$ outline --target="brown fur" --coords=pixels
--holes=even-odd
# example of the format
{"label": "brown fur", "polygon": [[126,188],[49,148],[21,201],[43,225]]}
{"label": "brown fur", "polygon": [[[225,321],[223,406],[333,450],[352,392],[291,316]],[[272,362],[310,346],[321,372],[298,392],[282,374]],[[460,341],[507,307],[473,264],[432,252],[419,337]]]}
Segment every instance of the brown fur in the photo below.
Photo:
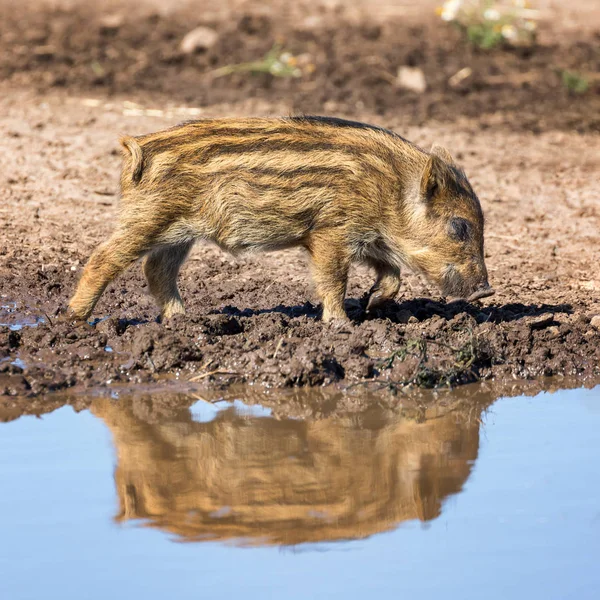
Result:
{"label": "brown fur", "polygon": [[[423,273],[447,294],[465,297],[488,284],[483,255],[483,217],[480,205],[463,172],[455,166],[448,152],[436,145],[429,154],[392,132],[359,123],[319,117],[275,119],[208,119],[186,123],[165,131],[121,140],[125,156],[121,179],[122,196],[119,223],[111,238],[92,254],[69,306],[77,317],[87,319],[106,286],[135,260],[145,255],[144,274],[165,318],[185,311],[176,284],[177,273],[195,239],[210,240],[232,253],[302,246],[311,254],[318,293],[323,301],[323,320],[345,318],[344,303],[348,271],[352,262],[366,262],[378,272],[369,307],[395,297],[400,287],[400,268],[406,266]],[[457,217],[468,221],[469,239],[458,241],[449,234],[449,221]]]}

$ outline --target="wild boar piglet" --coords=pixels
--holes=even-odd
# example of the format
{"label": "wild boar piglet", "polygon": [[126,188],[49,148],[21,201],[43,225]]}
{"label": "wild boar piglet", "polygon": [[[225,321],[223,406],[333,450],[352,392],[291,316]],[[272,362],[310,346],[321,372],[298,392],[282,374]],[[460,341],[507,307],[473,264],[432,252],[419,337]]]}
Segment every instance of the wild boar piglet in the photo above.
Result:
{"label": "wild boar piglet", "polygon": [[371,291],[368,309],[397,296],[402,266],[421,273],[446,295],[472,300],[491,295],[484,258],[484,219],[480,203],[465,175],[445,149],[435,145],[428,153],[391,131],[360,123],[333,118],[304,116],[284,118],[202,119],[149,135],[122,138],[124,161],[121,177],[121,198],[118,224],[110,239],[99,246],[89,259],[69,307],[76,318],[88,319],[106,286],[138,258],[145,256],[143,267],[149,288],[165,318],[185,311],[176,281],[179,270],[195,240],[207,240],[234,254],[245,251],[272,250],[301,246],[310,254],[317,291],[323,304],[323,320],[345,319],[344,301],[349,267],[355,261],[373,266],[377,277]]}

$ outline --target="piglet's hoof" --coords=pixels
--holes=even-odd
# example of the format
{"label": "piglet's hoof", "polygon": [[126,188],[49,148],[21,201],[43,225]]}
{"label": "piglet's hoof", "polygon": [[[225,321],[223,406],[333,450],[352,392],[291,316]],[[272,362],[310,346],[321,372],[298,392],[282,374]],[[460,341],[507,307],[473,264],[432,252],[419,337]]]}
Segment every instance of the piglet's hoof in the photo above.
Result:
{"label": "piglet's hoof", "polygon": [[377,308],[381,306],[385,300],[380,293],[374,292],[369,298],[366,309],[368,313]]}
{"label": "piglet's hoof", "polygon": [[78,326],[87,324],[87,321],[77,316],[75,312],[70,307],[66,306],[64,307],[60,307],[55,313],[53,317],[46,315],[46,317],[50,325],[57,324],[63,324],[61,323],[69,324],[73,326]]}
{"label": "piglet's hoof", "polygon": [[337,333],[341,332],[342,330],[346,330],[350,333],[350,319],[346,316],[334,316],[327,319],[323,319],[324,323],[328,329]]}
{"label": "piglet's hoof", "polygon": [[480,289],[471,294],[467,299],[467,302],[474,302],[481,299],[491,296],[495,294],[495,290],[489,286]]}
{"label": "piglet's hoof", "polygon": [[388,297],[376,292],[369,297],[366,309],[368,313],[372,313],[378,310],[388,308],[395,304],[394,298]]}

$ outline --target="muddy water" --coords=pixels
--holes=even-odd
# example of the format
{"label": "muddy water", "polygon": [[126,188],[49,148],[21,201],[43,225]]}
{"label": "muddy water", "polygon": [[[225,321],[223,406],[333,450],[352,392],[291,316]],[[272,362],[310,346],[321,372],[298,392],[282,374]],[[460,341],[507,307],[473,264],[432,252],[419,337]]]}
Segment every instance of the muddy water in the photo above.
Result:
{"label": "muddy water", "polygon": [[0,426],[0,598],[237,598],[363,598],[369,593],[381,598],[417,597],[422,598],[596,598],[600,585],[600,435],[600,387],[482,403],[454,404],[405,415],[373,410],[359,415],[308,421],[277,416],[270,409],[237,401],[211,403],[174,397],[97,398],[88,410],[77,413],[66,406],[42,418],[26,416]]}

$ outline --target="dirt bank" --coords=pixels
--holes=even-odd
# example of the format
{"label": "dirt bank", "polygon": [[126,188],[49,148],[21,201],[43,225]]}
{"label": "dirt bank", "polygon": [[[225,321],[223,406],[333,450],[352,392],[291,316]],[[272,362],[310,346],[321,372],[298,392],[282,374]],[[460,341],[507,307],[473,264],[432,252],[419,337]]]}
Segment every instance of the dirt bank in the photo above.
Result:
{"label": "dirt bank", "polygon": [[[126,22],[107,38],[115,50],[112,75],[96,83],[82,65],[107,34],[90,26],[89,38],[77,35],[83,12],[21,13],[25,8],[11,12],[11,36],[1,20],[0,149],[4,161],[0,179],[0,394],[10,397],[60,390],[109,387],[126,383],[156,384],[166,379],[212,386],[246,382],[275,388],[326,384],[384,386],[459,384],[480,379],[528,378],[556,374],[590,377],[600,374],[600,332],[590,322],[600,311],[599,241],[600,215],[596,178],[600,165],[597,88],[578,98],[546,83],[493,88],[475,84],[462,94],[440,83],[467,62],[501,72],[545,72],[557,62],[599,65],[593,30],[577,43],[569,36],[530,55],[501,51],[485,57],[457,43],[453,33],[393,37],[386,27],[369,33],[367,25],[339,19],[326,36],[317,26],[301,34],[281,19],[291,50],[299,54],[302,40],[315,49],[316,76],[304,81],[236,78],[207,87],[200,83],[202,71],[224,54],[231,63],[268,48],[280,28],[276,17],[248,21],[240,31],[242,17],[213,23],[232,48],[165,62],[151,60],[141,73],[128,73],[125,48],[142,47],[149,56],[162,56],[190,24],[179,14],[152,21]],[[186,118],[207,115],[283,114],[297,110],[348,116],[390,127],[427,148],[435,141],[448,146],[465,168],[481,199],[487,219],[486,259],[497,295],[480,305],[447,304],[420,279],[408,273],[398,301],[368,316],[363,301],[374,276],[362,267],[353,273],[347,306],[353,321],[341,329],[320,323],[304,257],[298,250],[234,259],[211,247],[198,246],[183,270],[180,284],[189,315],[161,325],[137,265],[106,291],[98,306],[95,326],[61,322],[55,317],[66,304],[90,251],[110,233],[117,209],[118,133],[141,133],[168,126]],[[388,83],[375,82],[364,65],[369,56],[385,57],[386,70],[413,59],[432,81],[430,92],[421,96],[401,92]],[[42,65],[30,53],[37,43],[55,47]],[[28,30],[39,30],[38,41],[18,46]],[[315,40],[330,44],[330,66],[321,67],[324,49]],[[54,34],[66,23],[73,36]],[[428,21],[411,27],[441,27]],[[193,96],[193,106],[181,104]]]}

